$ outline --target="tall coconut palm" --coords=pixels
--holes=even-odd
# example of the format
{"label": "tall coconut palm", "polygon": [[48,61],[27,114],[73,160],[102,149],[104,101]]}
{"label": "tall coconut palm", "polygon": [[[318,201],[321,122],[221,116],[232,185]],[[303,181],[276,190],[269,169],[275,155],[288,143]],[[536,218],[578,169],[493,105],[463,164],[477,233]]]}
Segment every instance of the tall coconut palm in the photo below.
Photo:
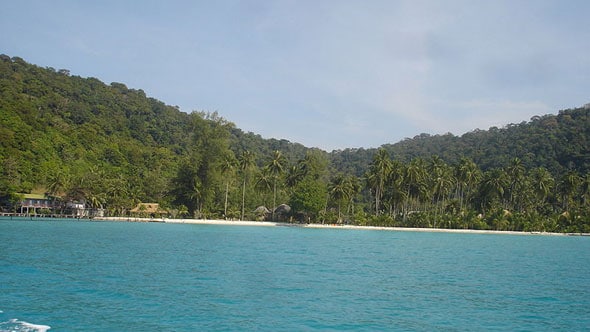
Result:
{"label": "tall coconut palm", "polygon": [[391,161],[391,170],[387,179],[384,192],[383,201],[387,202],[389,206],[389,212],[392,216],[398,213],[398,209],[403,203],[405,199],[405,191],[403,187],[403,182],[404,166],[398,161]]}
{"label": "tall coconut palm", "polygon": [[229,186],[232,173],[234,171],[236,162],[234,157],[232,152],[232,154],[228,155],[222,160],[221,167],[221,171],[224,176],[225,182],[225,187],[224,208],[224,218],[227,218],[228,197],[229,193]]}
{"label": "tall coconut palm", "polygon": [[510,208],[517,208],[519,204],[517,204],[516,199],[519,195],[517,194],[519,190],[523,183],[523,179],[525,171],[524,166],[519,158],[513,158],[508,166],[505,171],[508,178],[509,183],[508,190],[508,201],[510,205]]}
{"label": "tall coconut palm", "polygon": [[242,173],[242,196],[241,215],[240,219],[244,221],[245,201],[245,195],[246,185],[249,173],[252,168],[255,164],[255,156],[252,152],[248,151],[243,151],[240,157],[238,162],[239,164],[239,168]]}
{"label": "tall coconut palm", "polygon": [[406,212],[408,206],[411,201],[417,206],[421,199],[426,199],[428,192],[426,182],[426,169],[424,160],[420,158],[416,158],[411,161],[407,166],[404,171],[404,185],[406,189]]}
{"label": "tall coconut palm", "polygon": [[339,174],[332,179],[329,190],[330,197],[338,204],[338,221],[342,220],[341,219],[341,204],[343,200],[349,201],[352,196],[354,192],[354,184],[352,178],[343,174]]}
{"label": "tall coconut palm", "polygon": [[430,163],[429,167],[430,179],[430,186],[432,193],[432,197],[434,201],[435,206],[441,211],[444,204],[449,195],[453,182],[452,176],[449,168],[447,164],[441,159],[437,156],[433,156]]}
{"label": "tall coconut palm", "polygon": [[470,159],[463,157],[458,164],[455,169],[455,176],[457,188],[457,195],[459,196],[460,208],[462,211],[464,203],[467,199],[473,192],[476,185],[481,179],[481,171],[475,163]]}
{"label": "tall coconut palm", "polygon": [[388,177],[392,169],[391,160],[388,153],[385,149],[379,149],[373,159],[373,161],[366,176],[367,183],[372,189],[374,193],[375,205],[375,214],[379,215],[380,211],[380,207],[381,201],[384,191],[384,187],[386,183]]}
{"label": "tall coconut palm", "polygon": [[195,207],[193,211],[195,215],[195,217],[200,218],[201,214],[201,205],[202,191],[201,184],[200,180],[196,177],[195,177],[188,193],[187,194],[188,199],[194,202]]}
{"label": "tall coconut palm", "polygon": [[265,167],[266,171],[270,174],[273,180],[273,205],[272,218],[274,221],[274,210],[276,209],[276,205],[277,185],[279,177],[283,174],[286,162],[285,158],[279,150],[275,150],[271,159]]}
{"label": "tall coconut palm", "polygon": [[255,184],[255,188],[262,193],[264,206],[266,207],[267,205],[266,197],[265,193],[272,191],[273,185],[273,179],[272,177],[264,167],[259,173],[258,171],[257,178]]}

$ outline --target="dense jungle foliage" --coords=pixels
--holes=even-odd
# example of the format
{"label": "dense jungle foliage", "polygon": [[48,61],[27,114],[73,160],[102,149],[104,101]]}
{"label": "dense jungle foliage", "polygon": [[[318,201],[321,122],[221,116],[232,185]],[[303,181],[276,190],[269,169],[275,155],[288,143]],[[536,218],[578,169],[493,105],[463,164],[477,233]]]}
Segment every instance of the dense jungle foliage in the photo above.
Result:
{"label": "dense jungle foliage", "polygon": [[22,58],[0,55],[0,193],[6,210],[13,209],[23,193],[45,193],[70,201],[84,202],[88,207],[103,207],[111,215],[125,215],[140,202],[158,202],[174,216],[244,219],[265,219],[370,225],[573,232],[590,232],[590,107],[559,111],[558,115],[544,115],[516,125],[470,132],[461,136],[424,134],[376,149],[349,149],[327,152],[284,140],[265,139],[258,135],[244,132],[216,113],[196,112],[188,114],[145,95],[142,90],[131,89],[120,83],[105,84],[97,79],[73,76],[65,69],[43,68],[26,63]]}

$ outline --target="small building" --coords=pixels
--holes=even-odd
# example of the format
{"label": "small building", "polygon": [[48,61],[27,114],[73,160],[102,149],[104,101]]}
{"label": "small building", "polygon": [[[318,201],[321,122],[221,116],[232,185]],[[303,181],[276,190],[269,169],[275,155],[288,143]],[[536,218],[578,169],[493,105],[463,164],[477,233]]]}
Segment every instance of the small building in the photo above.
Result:
{"label": "small building", "polygon": [[23,198],[17,205],[19,209],[21,214],[25,214],[29,215],[31,214],[35,215],[40,213],[42,209],[52,213],[60,207],[60,201],[58,197],[52,196],[45,194],[20,194]]}
{"label": "small building", "polygon": [[84,203],[73,201],[71,201],[66,204],[66,210],[68,214],[74,217],[81,218],[86,217],[88,216],[86,208]]}
{"label": "small building", "polygon": [[157,217],[161,217],[168,214],[168,211],[164,209],[161,209],[158,203],[139,203],[136,207],[130,210],[131,213],[137,215],[141,217],[149,217],[153,218]]}

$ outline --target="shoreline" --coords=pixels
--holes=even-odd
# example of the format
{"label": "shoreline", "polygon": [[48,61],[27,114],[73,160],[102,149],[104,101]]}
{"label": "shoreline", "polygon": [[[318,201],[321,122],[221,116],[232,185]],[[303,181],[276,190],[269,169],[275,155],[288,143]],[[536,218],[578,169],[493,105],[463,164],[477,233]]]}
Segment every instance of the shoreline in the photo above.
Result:
{"label": "shoreline", "polygon": [[474,229],[453,229],[431,228],[392,227],[376,226],[341,225],[333,224],[300,224],[264,221],[244,221],[238,220],[234,221],[226,220],[200,219],[179,219],[157,218],[116,217],[98,217],[94,220],[135,222],[154,222],[174,224],[188,224],[209,225],[232,226],[280,227],[291,227],[321,229],[365,230],[395,231],[400,232],[419,232],[442,233],[478,234],[515,235],[530,235],[553,236],[590,236],[590,233],[558,233],[533,231],[529,232],[521,231],[476,230]]}

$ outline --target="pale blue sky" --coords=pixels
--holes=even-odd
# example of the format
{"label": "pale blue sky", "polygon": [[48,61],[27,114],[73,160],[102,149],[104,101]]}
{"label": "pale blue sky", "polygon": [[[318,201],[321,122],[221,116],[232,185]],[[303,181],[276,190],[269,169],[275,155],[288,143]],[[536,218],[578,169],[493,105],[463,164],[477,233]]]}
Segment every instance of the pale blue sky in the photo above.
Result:
{"label": "pale blue sky", "polygon": [[327,150],[355,147],[376,147],[422,133],[459,135],[477,128],[481,129],[529,120],[532,116],[553,113],[590,102],[590,1],[498,0],[440,0],[380,1],[314,0],[124,1],[21,0],[3,2],[0,14],[0,53],[20,57],[39,66],[69,69],[73,75],[98,78],[106,83],[121,82],[187,112],[194,110],[216,111],[242,129],[260,134],[266,138],[282,138]]}

